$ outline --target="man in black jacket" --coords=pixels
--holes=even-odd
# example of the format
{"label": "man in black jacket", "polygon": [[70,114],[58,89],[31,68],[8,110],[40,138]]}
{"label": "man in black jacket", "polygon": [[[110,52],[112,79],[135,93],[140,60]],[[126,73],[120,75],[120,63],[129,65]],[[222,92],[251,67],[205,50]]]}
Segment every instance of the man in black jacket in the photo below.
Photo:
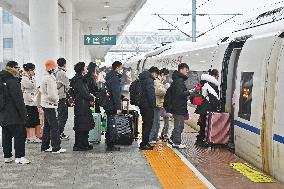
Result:
{"label": "man in black jacket", "polygon": [[108,121],[106,122],[108,123],[107,128],[106,139],[107,147],[107,151],[119,151],[120,149],[119,147],[115,147],[114,145],[116,136],[116,133],[111,124],[112,120],[111,118],[116,114],[121,114],[121,110],[122,106],[121,101],[122,96],[121,93],[121,80],[122,63],[118,61],[115,61],[112,65],[112,69],[106,76],[106,85],[107,89],[110,93],[110,103],[106,111]]}
{"label": "man in black jacket", "polygon": [[183,132],[184,126],[184,118],[187,113],[188,115],[187,104],[187,98],[190,94],[186,87],[185,82],[188,78],[187,75],[189,71],[189,68],[187,64],[183,63],[182,63],[178,65],[178,71],[175,71],[172,76],[173,81],[171,85],[171,104],[172,102],[171,111],[172,115],[173,113],[174,119],[174,127],[169,143],[173,145],[173,147],[178,148],[185,148],[185,145],[181,144],[181,133]]}
{"label": "man in black jacket", "polygon": [[21,89],[21,85],[18,79],[19,73],[18,63],[14,61],[9,61],[6,66],[4,70],[0,72],[1,81],[4,85],[5,90],[0,90],[5,94],[1,96],[5,98],[5,104],[0,111],[0,124],[2,127],[2,141],[5,163],[12,163],[12,138],[14,138],[15,162],[19,164],[29,164],[30,162],[25,157],[25,141],[26,137],[25,126],[25,122],[27,118],[27,114]]}
{"label": "man in black jacket", "polygon": [[140,149],[143,150],[153,150],[153,148],[149,143],[149,136],[152,128],[154,116],[154,109],[156,106],[156,100],[154,84],[154,80],[158,77],[159,73],[159,69],[156,67],[152,67],[147,71],[143,71],[139,76],[139,81],[141,82],[142,94],[140,108],[139,106],[141,113],[143,122],[142,127],[142,141],[140,144]]}

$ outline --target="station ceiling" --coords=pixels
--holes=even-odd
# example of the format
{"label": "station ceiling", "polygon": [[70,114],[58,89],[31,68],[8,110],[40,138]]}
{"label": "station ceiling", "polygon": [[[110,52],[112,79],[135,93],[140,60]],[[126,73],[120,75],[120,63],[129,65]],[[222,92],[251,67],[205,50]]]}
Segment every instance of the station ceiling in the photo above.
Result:
{"label": "station ceiling", "polygon": [[[116,35],[120,36],[120,35],[125,29],[132,20],[137,13],[142,7],[146,2],[148,0],[72,0],[73,4],[74,15],[74,19],[78,20],[82,23],[84,34],[107,34]],[[29,0],[0,0],[0,5],[8,10],[16,16],[28,24],[29,24]],[[99,58],[104,56],[110,48],[112,46],[89,46],[92,58]],[[59,0],[59,3],[64,5],[64,0]]]}

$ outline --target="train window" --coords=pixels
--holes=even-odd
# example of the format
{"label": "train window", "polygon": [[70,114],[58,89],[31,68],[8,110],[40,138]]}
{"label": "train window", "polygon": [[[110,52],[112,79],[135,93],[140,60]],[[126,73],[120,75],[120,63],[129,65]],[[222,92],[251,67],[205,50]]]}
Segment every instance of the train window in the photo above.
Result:
{"label": "train window", "polygon": [[239,110],[238,115],[239,117],[247,120],[250,121],[251,113],[252,94],[253,82],[253,77],[254,73],[252,72],[242,72],[241,75],[240,95],[239,102]]}
{"label": "train window", "polygon": [[197,85],[200,80],[202,74],[207,73],[207,71],[194,71],[190,70],[188,74],[188,79],[186,81],[186,85],[188,89],[192,89]]}

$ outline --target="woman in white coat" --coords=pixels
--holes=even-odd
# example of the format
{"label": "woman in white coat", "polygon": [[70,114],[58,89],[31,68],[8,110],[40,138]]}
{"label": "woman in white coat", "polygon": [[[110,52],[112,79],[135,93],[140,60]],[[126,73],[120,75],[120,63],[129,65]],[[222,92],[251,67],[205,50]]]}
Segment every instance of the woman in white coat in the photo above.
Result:
{"label": "woman in white coat", "polygon": [[38,92],[38,88],[36,86],[36,82],[34,77],[35,75],[34,71],[35,69],[35,65],[31,63],[28,63],[23,65],[24,72],[23,73],[21,83],[21,87],[23,94],[24,100],[26,107],[28,115],[28,118],[26,124],[27,138],[27,142],[31,142],[40,143],[41,141],[41,128],[39,116],[39,109],[37,104],[34,100],[35,96]]}

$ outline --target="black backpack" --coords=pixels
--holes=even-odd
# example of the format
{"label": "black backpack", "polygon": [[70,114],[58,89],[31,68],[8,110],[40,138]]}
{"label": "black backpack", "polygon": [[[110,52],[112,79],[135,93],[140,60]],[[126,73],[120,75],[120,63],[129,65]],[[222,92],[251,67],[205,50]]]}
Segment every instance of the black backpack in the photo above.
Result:
{"label": "black backpack", "polygon": [[172,107],[172,86],[171,84],[169,88],[168,88],[164,97],[164,101],[163,106],[165,108],[166,112],[171,113]]}
{"label": "black backpack", "polygon": [[132,105],[139,106],[141,105],[142,93],[142,88],[141,83],[138,79],[134,81],[133,81],[130,86],[129,88],[130,96],[130,104]]}
{"label": "black backpack", "polygon": [[6,102],[7,98],[6,100],[7,92],[7,86],[6,81],[2,80],[4,79],[0,77],[0,111],[1,111],[5,108]]}

